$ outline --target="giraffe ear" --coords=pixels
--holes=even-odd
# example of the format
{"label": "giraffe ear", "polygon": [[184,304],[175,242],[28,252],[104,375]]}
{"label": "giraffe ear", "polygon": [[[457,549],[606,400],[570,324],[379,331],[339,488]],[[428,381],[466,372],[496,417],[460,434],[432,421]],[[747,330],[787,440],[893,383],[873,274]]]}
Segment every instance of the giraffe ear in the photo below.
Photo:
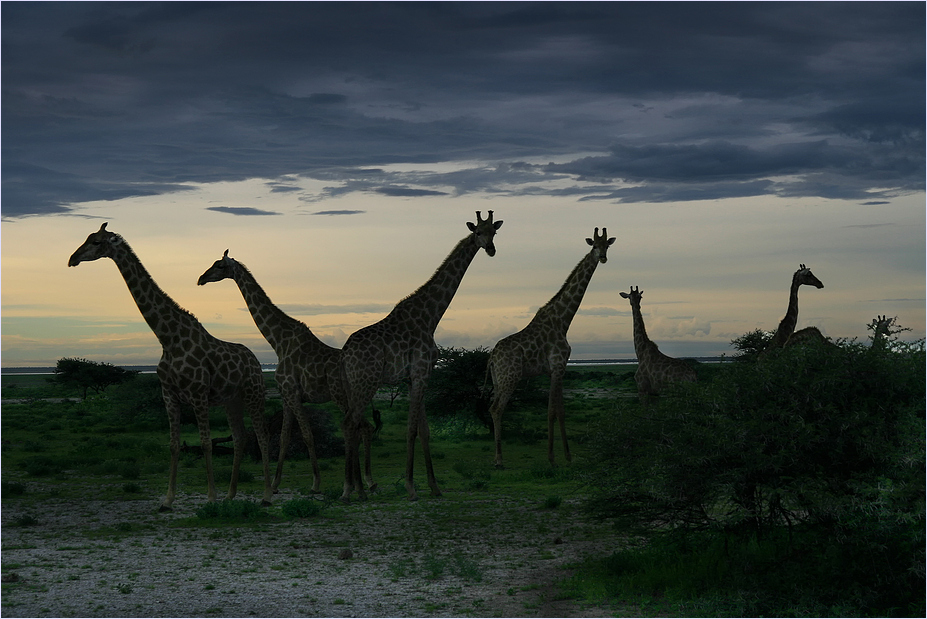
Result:
{"label": "giraffe ear", "polygon": [[475,232],[476,230],[476,225],[471,222],[467,222],[468,229],[472,232]]}
{"label": "giraffe ear", "polygon": [[503,220],[499,220],[499,221],[494,222],[494,229],[497,230],[502,226],[503,222]]}
{"label": "giraffe ear", "polygon": [[622,291],[619,292],[619,293],[621,297],[626,299],[630,297],[630,295],[629,294]]}
{"label": "giraffe ear", "polygon": [[610,246],[614,243],[616,239],[615,237],[612,237],[608,239],[607,244]]}
{"label": "giraffe ear", "polygon": [[594,243],[593,239],[587,237],[585,240],[586,240],[587,244],[591,246],[595,244]]}

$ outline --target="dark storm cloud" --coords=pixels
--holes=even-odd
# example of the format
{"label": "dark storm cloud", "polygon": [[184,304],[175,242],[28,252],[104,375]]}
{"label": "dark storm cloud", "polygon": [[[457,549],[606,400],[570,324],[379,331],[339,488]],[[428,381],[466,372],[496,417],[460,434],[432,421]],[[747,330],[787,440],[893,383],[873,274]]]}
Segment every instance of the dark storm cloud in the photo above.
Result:
{"label": "dark storm cloud", "polygon": [[[870,200],[924,188],[925,4],[917,2],[787,3],[14,3],[2,3],[2,103],[3,215],[9,217],[67,212],[77,202],[177,191],[185,183],[331,174],[332,186],[316,199],[357,191],[396,192],[409,197],[471,192],[575,192],[577,198],[647,201],[714,198],[761,193],[856,198],[877,188]],[[382,173],[385,165],[486,161],[456,174],[406,175]],[[591,152],[604,154],[549,166],[512,165]],[[545,180],[575,178],[576,188],[546,188]],[[768,179],[788,175],[788,184]]]}
{"label": "dark storm cloud", "polygon": [[384,195],[396,197],[410,197],[431,196],[448,195],[447,192],[432,190],[418,189],[401,186],[385,186],[376,188],[373,191]]}
{"label": "dark storm cloud", "polygon": [[361,214],[365,212],[361,210],[329,210],[327,211],[320,211],[312,213],[312,215],[332,216],[351,215]]}
{"label": "dark storm cloud", "polygon": [[259,216],[280,215],[280,213],[249,207],[237,207],[220,206],[216,207],[207,207],[206,210],[224,213],[239,216]]}

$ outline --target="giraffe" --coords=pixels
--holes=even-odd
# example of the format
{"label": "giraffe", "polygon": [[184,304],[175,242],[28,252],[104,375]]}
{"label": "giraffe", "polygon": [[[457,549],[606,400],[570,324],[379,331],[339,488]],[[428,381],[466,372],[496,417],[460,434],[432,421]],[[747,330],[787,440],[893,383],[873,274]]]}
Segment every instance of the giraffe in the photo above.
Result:
{"label": "giraffe", "polygon": [[871,345],[871,349],[882,350],[886,348],[888,338],[892,333],[891,328],[897,319],[897,316],[892,318],[877,315],[866,327],[873,332]]}
{"label": "giraffe", "polygon": [[407,460],[405,486],[409,500],[418,499],[412,478],[416,437],[420,441],[432,496],[441,496],[434,474],[429,445],[430,432],[423,404],[424,391],[438,353],[434,338],[435,329],[452,300],[470,264],[481,248],[491,257],[495,255],[494,236],[504,222],[493,220],[493,211],[489,210],[487,219],[483,220],[478,210],[476,224],[467,222],[470,234],[459,241],[431,278],[412,294],[399,302],[385,318],[352,334],[342,348],[342,367],[348,403],[343,426],[346,444],[345,480],[342,500],[348,500],[355,487],[362,499],[366,497],[359,478],[357,430],[363,411],[383,382],[404,378],[410,379],[409,407],[407,433]]}
{"label": "giraffe", "polygon": [[239,468],[244,450],[244,409],[249,411],[262,454],[264,480],[263,505],[269,505],[272,495],[268,458],[268,437],[263,414],[265,389],[261,366],[254,354],[243,345],[220,340],[212,336],[192,314],[183,309],[158,286],[124,238],[107,230],[105,222],[69,258],[68,267],[106,257],[114,261],[143,317],[162,345],[162,356],[157,369],[170,425],[170,449],[171,457],[168,490],[159,511],[171,511],[176,491],[176,477],[181,446],[180,437],[181,403],[192,406],[196,418],[206,466],[209,502],[216,501],[209,423],[209,407],[224,404],[234,440],[233,470],[227,498],[231,500],[236,494]]}
{"label": "giraffe", "polygon": [[619,292],[620,296],[629,300],[632,309],[633,325],[633,338],[635,351],[638,361],[638,370],[634,373],[640,399],[646,403],[651,396],[658,395],[667,384],[682,382],[695,382],[697,379],[695,369],[684,360],[667,356],[659,350],[657,345],[648,338],[641,311],[641,299],[644,292],[632,286],[629,293]]}
{"label": "giraffe", "polygon": [[[313,475],[312,493],[320,492],[321,479],[309,417],[301,406],[303,402],[319,404],[333,400],[343,405],[340,362],[341,350],[325,344],[302,322],[289,316],[273,303],[247,267],[229,256],[226,249],[223,256],[198,278],[198,286],[231,278],[237,284],[257,327],[276,353],[278,360],[275,376],[284,406],[279,455],[272,487],[277,493],[282,476],[283,465],[290,438],[292,419],[296,418],[309,452]],[[369,489],[375,489],[371,471],[371,432],[364,430],[365,454],[365,475]]]}
{"label": "giraffe", "polygon": [[525,328],[500,340],[491,351],[486,372],[492,375],[493,395],[490,408],[494,429],[496,468],[503,468],[501,445],[502,415],[511,396],[522,378],[545,374],[550,376],[548,415],[548,460],[554,466],[554,422],[558,421],[566,460],[571,461],[565,426],[562,382],[571,351],[566,335],[598,264],[607,262],[607,249],[616,239],[607,237],[607,230],[603,227],[601,237],[595,227],[593,238],[585,238],[592,248],[578,263],[557,293],[541,308]]}
{"label": "giraffe", "polygon": [[[800,264],[800,268],[793,274],[787,311],[772,338],[761,354],[765,354],[772,350],[784,347],[795,331],[798,315],[798,290],[801,285],[810,285],[820,289],[825,286],[804,264]],[[810,332],[806,332],[807,334],[799,337],[803,338],[811,336]]]}

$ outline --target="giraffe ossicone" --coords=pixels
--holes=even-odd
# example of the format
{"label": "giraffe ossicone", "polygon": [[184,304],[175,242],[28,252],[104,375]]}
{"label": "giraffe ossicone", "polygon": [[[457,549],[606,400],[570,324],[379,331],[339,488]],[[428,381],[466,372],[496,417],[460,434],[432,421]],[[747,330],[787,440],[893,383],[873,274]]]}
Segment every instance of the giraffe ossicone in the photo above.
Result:
{"label": "giraffe ossicone", "polygon": [[227,499],[236,496],[240,465],[245,447],[244,411],[249,412],[262,455],[264,480],[263,504],[269,505],[273,494],[269,472],[268,439],[264,416],[265,387],[261,366],[254,354],[244,345],[220,340],[211,335],[193,315],[182,308],[158,286],[123,237],[107,230],[104,222],[69,258],[68,267],[106,257],[114,261],[142,315],[162,346],[162,354],[157,370],[170,427],[170,468],[167,494],[160,507],[160,511],[170,511],[176,494],[176,479],[181,445],[180,436],[181,404],[186,403],[192,407],[197,423],[206,467],[209,501],[216,501],[209,422],[209,407],[224,404],[234,442],[233,468]]}
{"label": "giraffe ossicone", "polygon": [[455,294],[468,268],[480,248],[490,256],[495,255],[494,237],[503,222],[493,220],[493,211],[488,211],[487,220],[477,211],[477,221],[466,223],[470,233],[457,244],[429,280],[413,293],[399,302],[385,318],[352,334],[342,348],[342,370],[347,403],[343,425],[346,445],[345,478],[342,500],[348,501],[354,489],[362,499],[366,494],[361,483],[358,454],[359,438],[363,424],[363,411],[372,400],[379,386],[385,382],[407,377],[410,381],[405,484],[409,500],[417,499],[413,478],[415,442],[418,438],[422,448],[428,482],[433,496],[441,496],[435,477],[430,450],[430,433],[423,403],[424,390],[438,354],[433,334]]}
{"label": "giraffe ossicone", "polygon": [[568,330],[597,266],[607,262],[607,249],[614,243],[615,238],[609,238],[604,227],[600,236],[596,227],[593,237],[585,240],[592,248],[578,263],[558,292],[542,307],[524,329],[499,341],[490,354],[487,370],[493,381],[493,392],[490,410],[494,428],[495,450],[495,467],[503,468],[501,448],[501,419],[508,402],[522,378],[545,374],[551,375],[548,408],[548,459],[552,466],[555,462],[553,445],[554,424],[558,422],[566,461],[571,459],[565,427],[562,382],[571,351],[567,338]]}

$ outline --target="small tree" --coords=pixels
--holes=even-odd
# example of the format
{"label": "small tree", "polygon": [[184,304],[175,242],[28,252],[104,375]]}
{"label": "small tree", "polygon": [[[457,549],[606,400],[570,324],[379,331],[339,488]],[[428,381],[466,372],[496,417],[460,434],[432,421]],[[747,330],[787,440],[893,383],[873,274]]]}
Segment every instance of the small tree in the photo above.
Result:
{"label": "small tree", "polygon": [[757,329],[732,340],[730,345],[738,351],[734,358],[744,361],[755,359],[768,345],[771,340],[774,333]]}
{"label": "small tree", "polygon": [[79,358],[63,358],[58,360],[52,381],[63,386],[80,389],[82,393],[82,397],[86,399],[88,388],[96,393],[103,393],[107,387],[125,382],[135,377],[139,372],[128,370],[107,363],[91,361]]}
{"label": "small tree", "polygon": [[460,414],[477,417],[484,425],[489,425],[488,410],[488,400],[483,393],[489,351],[481,347],[473,350],[451,347],[439,347],[439,358],[429,380],[425,403],[430,415],[436,417],[448,417]]}

